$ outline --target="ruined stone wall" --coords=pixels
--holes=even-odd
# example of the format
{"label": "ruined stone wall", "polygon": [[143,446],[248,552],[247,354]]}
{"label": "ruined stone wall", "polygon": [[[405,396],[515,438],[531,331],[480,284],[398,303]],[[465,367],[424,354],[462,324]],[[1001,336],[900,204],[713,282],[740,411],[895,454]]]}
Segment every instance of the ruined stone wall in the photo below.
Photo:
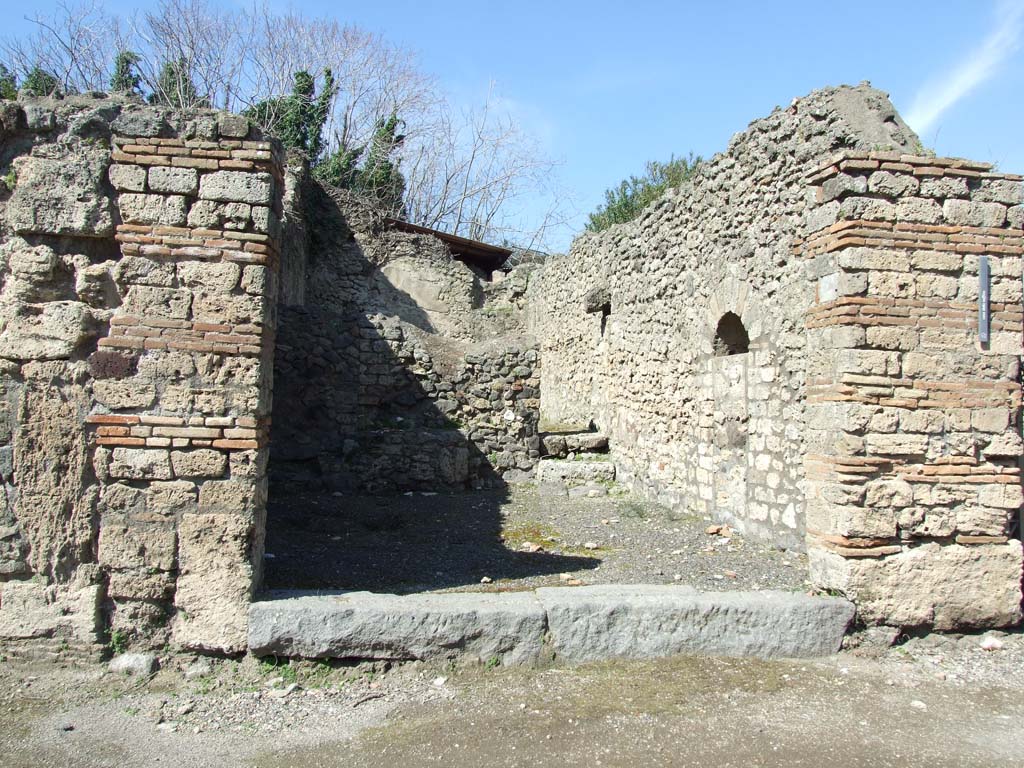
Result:
{"label": "ruined stone wall", "polygon": [[[531,328],[543,341],[542,423],[595,421],[610,436],[613,458],[634,485],[678,507],[713,516],[781,546],[808,546],[813,583],[851,596],[864,622],[941,628],[1008,625],[1020,620],[1021,550],[1016,524],[1021,505],[1020,373],[1022,215],[1020,177],[994,173],[984,164],[926,156],[882,95],[863,86],[819,91],[754,124],[708,164],[689,188],[667,194],[632,223],[578,239],[569,255],[546,266],[532,287]],[[979,257],[987,256],[992,272],[992,339],[977,342]],[[749,335],[749,352],[729,355],[714,343],[717,324],[726,312],[739,316]]]}
{"label": "ruined stone wall", "polygon": [[271,473],[274,493],[323,490],[368,493],[493,487],[507,470],[530,470],[538,458],[539,362],[534,345],[510,340],[494,345],[457,346],[452,362],[435,360],[423,336],[393,317],[356,312],[343,319],[300,308],[284,308],[275,362],[276,402]]}
{"label": "ruined stone wall", "polygon": [[307,182],[303,193],[309,233],[305,286],[293,301],[283,297],[275,362],[276,401],[271,472],[274,493],[330,491],[372,493],[495,486],[507,472],[528,472],[538,460],[539,361],[533,340],[522,337],[515,304],[526,289],[523,275],[499,289],[485,291],[493,300],[484,306],[485,290],[478,276],[450,255],[443,243],[430,236],[406,234],[387,228],[379,215],[344,192]]}
{"label": "ruined stone wall", "polygon": [[246,606],[259,579],[262,548],[267,430],[269,426],[281,180],[279,150],[254,136],[246,119],[209,112],[178,113],[105,99],[4,103],[0,166],[12,183],[0,199],[3,326],[0,332],[4,501],[0,514],[0,636],[7,640],[51,638],[72,643],[98,643],[109,629],[129,639],[224,651],[244,649]]}
{"label": "ruined stone wall", "polygon": [[[882,93],[863,86],[818,92],[757,122],[731,140],[728,151],[709,160],[690,186],[667,194],[630,223],[578,238],[569,254],[544,266],[531,291],[531,331],[541,340],[543,364],[542,425],[593,422],[608,434],[621,477],[631,480],[635,488],[689,513],[713,515],[747,533],[786,547],[802,548],[804,518],[802,480],[804,386],[807,364],[802,314],[814,298],[805,265],[789,255],[808,204],[803,177],[827,151],[846,144],[906,147],[917,143]],[[748,353],[730,356],[715,354],[717,324],[727,312],[739,316],[751,341]]]}
{"label": "ruined stone wall", "polygon": [[[808,377],[807,521],[812,578],[821,586],[840,590],[856,601],[862,620],[907,626],[962,627],[1012,624],[1020,620],[1021,544],[1013,535],[1022,502],[1020,466],[1021,454],[1022,247],[1024,243],[1024,196],[1019,177],[993,172],[990,165],[965,161],[874,152],[848,153],[830,161],[808,178],[818,203],[808,216],[808,236],[793,252],[812,266],[818,294],[807,315],[810,362]],[[985,257],[990,265],[990,341],[979,341],[979,263]]]}

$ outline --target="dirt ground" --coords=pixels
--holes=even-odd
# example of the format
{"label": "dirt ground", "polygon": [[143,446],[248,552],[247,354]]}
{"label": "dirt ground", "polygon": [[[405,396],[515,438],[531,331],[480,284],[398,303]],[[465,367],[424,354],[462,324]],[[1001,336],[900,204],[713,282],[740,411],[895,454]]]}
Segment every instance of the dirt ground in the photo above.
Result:
{"label": "dirt ground", "polygon": [[542,669],[494,669],[421,664],[381,665],[282,664],[166,657],[158,674],[144,680],[108,673],[99,665],[0,661],[0,763],[7,768],[46,766],[107,767],[166,765],[187,768],[318,766],[630,766],[1018,766],[1024,734],[1024,636],[994,633],[1001,648],[982,650],[983,636],[917,638],[890,650],[862,649],[822,660],[771,662],[700,657]]}
{"label": "dirt ground", "polygon": [[706,590],[739,589],[801,589],[807,578],[806,556],[772,549],[725,530],[709,536],[710,519],[681,517],[662,506],[625,495],[590,498],[546,497],[527,485],[500,491],[372,497],[314,495],[273,498],[269,505],[265,581],[268,589],[351,589],[401,593],[452,590],[515,590],[572,583],[680,583]]}

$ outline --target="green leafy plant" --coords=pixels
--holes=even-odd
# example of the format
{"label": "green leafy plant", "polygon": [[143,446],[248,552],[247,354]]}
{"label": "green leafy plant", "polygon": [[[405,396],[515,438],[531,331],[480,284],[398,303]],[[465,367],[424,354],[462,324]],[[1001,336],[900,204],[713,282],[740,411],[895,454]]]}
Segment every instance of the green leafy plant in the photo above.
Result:
{"label": "green leafy plant", "polygon": [[183,58],[164,62],[155,85],[154,91],[149,97],[149,103],[181,109],[200,107],[209,107],[209,100],[200,95],[194,82],[188,62]]}
{"label": "green leafy plant", "polygon": [[54,75],[38,66],[34,66],[26,76],[21,84],[21,88],[29,90],[38,96],[50,96],[61,91],[60,81]]}
{"label": "green leafy plant", "polygon": [[325,125],[338,90],[331,69],[325,69],[323,73],[323,85],[318,94],[315,77],[303,69],[293,75],[293,86],[291,94],[262,101],[253,106],[244,113],[267,131],[277,137],[285,147],[299,149],[305,152],[314,166],[318,164],[324,149],[323,134]]}
{"label": "green leafy plant", "polygon": [[[403,218],[405,210],[404,200],[406,183],[395,156],[405,140],[405,135],[398,132],[405,123],[393,111],[390,117],[378,119],[371,141],[368,146],[354,147],[341,147],[314,167],[314,175],[320,180],[337,187],[353,190],[377,204],[386,214]],[[361,168],[358,162],[365,157]]]}
{"label": "green leafy plant", "polygon": [[127,650],[128,644],[128,637],[126,633],[121,630],[115,629],[110,632],[108,647],[113,656],[122,654]]}
{"label": "green leafy plant", "polygon": [[17,99],[17,80],[15,74],[8,69],[5,65],[0,64],[0,99],[13,100]]}
{"label": "green leafy plant", "polygon": [[691,179],[703,162],[702,158],[691,153],[686,158],[673,158],[664,163],[654,161],[648,162],[643,177],[631,176],[605,192],[605,203],[589,215],[586,230],[593,232],[599,232],[617,224],[627,222],[636,218],[643,209],[671,188],[677,188],[687,181]]}
{"label": "green leafy plant", "polygon": [[115,92],[128,93],[141,93],[141,77],[137,70],[137,66],[141,59],[137,53],[129,50],[122,50],[117,53],[114,63],[114,70],[111,78],[110,89]]}

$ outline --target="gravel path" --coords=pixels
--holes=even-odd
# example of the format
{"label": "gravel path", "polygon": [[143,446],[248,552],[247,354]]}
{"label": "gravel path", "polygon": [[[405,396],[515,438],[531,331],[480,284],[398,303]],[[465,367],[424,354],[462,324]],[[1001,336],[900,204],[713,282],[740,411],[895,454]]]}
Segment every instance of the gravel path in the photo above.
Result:
{"label": "gravel path", "polygon": [[528,486],[507,491],[451,494],[415,494],[387,497],[312,496],[270,500],[265,584],[268,589],[359,589],[399,593],[451,590],[516,590],[563,584],[636,583],[681,583],[707,590],[740,589],[800,589],[806,587],[806,555],[779,551],[747,540],[727,529],[709,535],[710,520],[675,516],[663,506],[622,495],[597,498],[544,497]]}
{"label": "gravel path", "polygon": [[1024,733],[1024,638],[1020,632],[917,637],[893,649],[865,646],[826,659],[775,662],[699,657],[533,669],[412,663],[384,664],[261,663],[254,659],[220,660],[164,655],[160,672],[149,678],[124,677],[96,664],[0,660],[0,763],[6,768],[105,768],[164,765],[176,768],[422,766],[697,766],[712,768],[763,766],[1017,766]]}

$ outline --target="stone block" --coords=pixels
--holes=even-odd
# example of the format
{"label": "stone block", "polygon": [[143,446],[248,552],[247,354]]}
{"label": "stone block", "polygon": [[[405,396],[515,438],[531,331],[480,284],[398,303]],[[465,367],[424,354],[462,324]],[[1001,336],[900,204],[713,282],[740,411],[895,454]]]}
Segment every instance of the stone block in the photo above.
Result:
{"label": "stone block", "polygon": [[352,592],[330,595],[284,593],[270,596],[250,606],[249,650],[256,655],[277,655],[316,658],[438,659],[464,657],[488,663],[497,658],[504,665],[537,664],[544,648],[545,611],[532,593],[479,593],[399,595]]}
{"label": "stone block", "polygon": [[189,451],[171,451],[171,461],[175,476],[181,478],[203,478],[222,477],[225,473],[228,463],[227,455],[220,451],[208,449],[201,449]]}
{"label": "stone block", "polygon": [[979,408],[971,411],[970,419],[972,428],[976,431],[990,433],[1001,433],[1005,431],[1010,421],[1010,411],[1005,408]]}
{"label": "stone block", "polygon": [[164,450],[158,450],[138,448],[117,447],[113,450],[108,470],[111,477],[118,479],[141,480],[168,480],[172,478],[172,470],[168,452]]}
{"label": "stone block", "polygon": [[982,454],[985,458],[1015,458],[1024,455],[1024,442],[1019,434],[1014,431],[1008,431],[992,437],[987,443],[983,443]]}
{"label": "stone block", "polygon": [[972,199],[976,201],[1001,203],[1008,205],[1017,205],[1024,202],[1024,187],[1020,182],[1007,180],[991,179],[982,180],[981,186],[975,190]]}
{"label": "stone block", "polygon": [[146,188],[147,171],[145,167],[134,165],[113,164],[109,167],[108,176],[112,185],[116,190],[124,192],[144,192]]}
{"label": "stone block", "polygon": [[104,147],[89,148],[82,146],[74,153],[59,158],[29,157],[16,164],[18,182],[6,207],[7,221],[12,230],[20,234],[35,234],[69,236],[108,237],[113,234],[113,216],[111,200],[104,190],[109,159],[109,150]]}
{"label": "stone block", "polygon": [[163,601],[172,597],[175,589],[175,576],[173,571],[156,570],[149,568],[130,568],[126,569],[110,570],[107,591],[110,598],[115,601]]}
{"label": "stone block", "polygon": [[193,312],[195,320],[202,322],[263,325],[267,322],[265,297],[246,295],[200,294],[195,297],[194,308]]}
{"label": "stone block", "polygon": [[1024,229],[1024,205],[1017,205],[1007,209],[1007,222],[1011,228],[1019,230]]}
{"label": "stone block", "polygon": [[218,293],[230,293],[238,286],[241,270],[240,265],[231,262],[217,263],[193,262],[180,262],[178,266],[178,276],[182,284],[189,288],[198,289]]}
{"label": "stone block", "polygon": [[114,379],[98,380],[94,382],[93,393],[98,403],[112,410],[136,409],[149,407],[156,400],[156,388],[154,383],[150,380],[138,377],[133,377],[128,379],[120,380]]}
{"label": "stone block", "polygon": [[114,133],[121,136],[151,138],[164,136],[169,130],[164,110],[158,108],[129,105],[111,124],[111,128]]}
{"label": "stone block", "polygon": [[897,219],[901,221],[915,222],[933,224],[941,222],[943,217],[943,208],[936,202],[930,199],[913,197],[900,199],[896,207]]}
{"label": "stone block", "polygon": [[928,448],[928,439],[927,435],[901,434],[868,434],[866,438],[866,446],[870,455],[877,456],[924,456]]}
{"label": "stone block", "polygon": [[252,520],[229,514],[184,514],[179,525],[178,576],[175,594],[176,611],[172,631],[174,643],[182,648],[227,653],[237,653],[245,650],[247,645],[248,611],[255,584],[256,571],[251,560],[261,554],[253,550],[254,530]]}
{"label": "stone block", "polygon": [[573,664],[619,658],[654,658],[680,654],[705,654],[772,658],[824,656],[837,652],[854,614],[854,606],[846,600],[775,591],[701,593],[685,587],[665,585],[607,585],[576,588],[539,588],[536,595],[547,613],[551,647],[557,659]]}
{"label": "stone block", "polygon": [[864,194],[868,188],[868,179],[861,176],[853,176],[841,173],[826,180],[822,186],[822,202],[827,202],[848,194]]}
{"label": "stone block", "polygon": [[145,285],[161,287],[173,287],[175,276],[175,268],[173,262],[158,261],[143,257],[131,256],[123,256],[114,269],[114,280],[123,286],[132,285]]}
{"label": "stone block", "polygon": [[943,207],[944,217],[948,224],[984,227],[1000,227],[1006,222],[1006,206],[999,203],[987,202],[978,202],[954,199],[949,199],[944,202]]}
{"label": "stone block", "polygon": [[890,197],[900,197],[916,194],[920,186],[920,182],[913,175],[892,173],[888,171],[876,171],[869,176],[867,188],[869,192]]}
{"label": "stone block", "polygon": [[0,331],[0,357],[12,360],[56,360],[70,358],[76,350],[93,341],[99,333],[97,318],[87,305],[79,302],[61,301],[34,306],[31,311],[20,310],[9,314]]}
{"label": "stone block", "polygon": [[263,500],[258,483],[253,480],[246,479],[242,480],[213,480],[205,482],[199,488],[199,512],[210,514],[229,514],[237,516],[253,517],[257,503]]}
{"label": "stone block", "polygon": [[129,287],[123,301],[121,309],[125,314],[140,316],[183,320],[188,318],[193,297],[190,291],[181,289],[133,285]]}
{"label": "stone block", "polygon": [[250,123],[247,117],[227,112],[222,112],[217,115],[216,121],[218,132],[221,137],[230,138],[244,139],[248,137],[250,129]]}
{"label": "stone block", "polygon": [[148,488],[147,499],[147,511],[152,514],[172,518],[176,518],[188,512],[194,512],[197,507],[197,489],[194,483],[178,480],[170,482],[151,482]]}
{"label": "stone block", "polygon": [[1022,559],[1021,542],[1012,540],[1004,544],[964,545],[942,545],[932,542],[905,549],[900,553],[880,558],[846,559],[834,553],[815,547],[808,551],[811,580],[817,586],[839,590],[856,603],[859,618],[867,624],[884,624],[907,627],[930,627],[940,631],[955,631],[978,627],[1013,626],[1021,620],[1021,581]]}
{"label": "stone block", "polygon": [[122,218],[127,223],[145,225],[181,226],[187,223],[187,198],[179,195],[169,195],[124,193],[118,196],[118,204]]}
{"label": "stone block", "polygon": [[926,178],[921,182],[920,195],[934,198],[967,197],[969,192],[966,178],[960,177],[938,177],[936,178]]}
{"label": "stone block", "polygon": [[98,555],[101,564],[112,569],[143,569],[148,568],[169,571],[175,568],[177,540],[174,521],[147,522],[132,520],[129,516],[118,514],[104,515],[101,521],[99,534]]}
{"label": "stone block", "polygon": [[244,268],[241,279],[241,287],[247,294],[259,296],[266,296],[271,295],[272,274],[266,267],[259,265],[249,265]]}
{"label": "stone block", "polygon": [[913,328],[886,326],[871,326],[866,329],[866,343],[872,347],[887,350],[911,350],[916,348],[918,344],[918,332]]}
{"label": "stone block", "polygon": [[236,171],[219,171],[202,176],[200,183],[199,195],[201,199],[228,202],[240,202],[258,205],[269,205],[273,199],[273,180],[269,173],[252,173]]}
{"label": "stone block", "polygon": [[198,189],[198,170],[190,168],[162,166],[151,166],[148,172],[149,189],[153,192],[164,193],[171,193],[177,195],[195,195]]}
{"label": "stone block", "polygon": [[0,582],[0,640],[28,640],[38,638],[63,638],[82,644],[91,645],[100,642],[102,587],[98,584],[89,584],[77,579],[70,584],[48,585],[37,580]]}

